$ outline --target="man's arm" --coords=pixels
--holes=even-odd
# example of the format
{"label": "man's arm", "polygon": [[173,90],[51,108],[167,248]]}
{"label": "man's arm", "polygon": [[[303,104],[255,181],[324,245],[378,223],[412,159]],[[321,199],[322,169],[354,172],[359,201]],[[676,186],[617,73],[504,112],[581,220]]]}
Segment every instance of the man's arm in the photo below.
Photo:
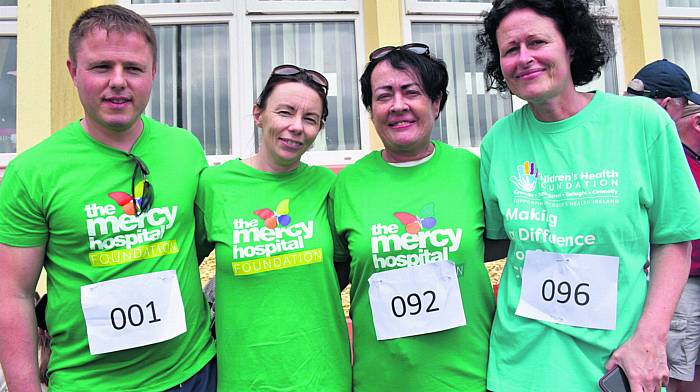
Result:
{"label": "man's arm", "polygon": [[44,246],[24,248],[16,247],[0,244],[0,308],[0,359],[9,391],[40,392],[37,353],[37,331],[34,307],[34,293],[44,260]]}
{"label": "man's arm", "polygon": [[621,366],[630,380],[632,391],[659,391],[662,383],[668,384],[668,369],[666,359],[666,344],[668,332],[673,314],[681,293],[687,281],[690,264],[690,242],[659,245],[652,245],[651,252],[651,278],[643,312],[633,336],[616,350],[606,364],[608,370],[617,365]]}

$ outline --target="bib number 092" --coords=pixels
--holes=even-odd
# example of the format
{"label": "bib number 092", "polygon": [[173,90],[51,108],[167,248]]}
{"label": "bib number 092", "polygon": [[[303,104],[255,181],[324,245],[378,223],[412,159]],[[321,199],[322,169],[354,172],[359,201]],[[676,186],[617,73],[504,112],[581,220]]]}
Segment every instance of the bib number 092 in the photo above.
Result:
{"label": "bib number 092", "polygon": [[[392,311],[395,317],[399,318],[404,317],[407,313],[411,315],[416,315],[420,313],[423,307],[420,295],[416,293],[411,293],[405,299],[401,296],[395,296],[391,302]],[[439,307],[434,307],[436,296],[435,291],[429,290],[422,293],[425,299],[430,301],[425,310],[426,313],[431,312],[439,311]],[[408,311],[408,307],[411,307],[415,311]]]}
{"label": "bib number 092", "polygon": [[[125,310],[120,307],[113,308],[110,314],[111,324],[115,330],[123,330],[127,325],[127,321],[132,327],[137,327],[143,324],[144,320],[144,309],[138,304],[133,304]],[[151,317],[148,323],[155,323],[163,320],[157,317],[154,302],[150,301],[144,308],[150,309],[150,315]]]}
{"label": "bib number 092", "polygon": [[[559,303],[567,303],[572,297],[572,286],[569,282],[565,281],[560,282],[558,285],[551,279],[546,279],[543,283],[541,290],[542,297],[545,301],[549,302],[555,299]],[[580,306],[584,306],[588,304],[590,300],[590,296],[584,289],[591,286],[587,283],[579,283],[573,290],[573,298],[575,303]]]}

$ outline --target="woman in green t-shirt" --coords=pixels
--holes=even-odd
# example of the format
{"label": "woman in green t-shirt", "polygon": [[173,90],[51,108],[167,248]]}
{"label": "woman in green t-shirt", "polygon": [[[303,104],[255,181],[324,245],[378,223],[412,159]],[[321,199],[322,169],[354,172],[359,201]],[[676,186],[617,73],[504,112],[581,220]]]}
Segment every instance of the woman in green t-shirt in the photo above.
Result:
{"label": "woman in green t-shirt", "polygon": [[310,147],[323,126],[328,113],[327,98],[328,82],[321,73],[289,65],[274,68],[253,109],[253,116],[260,133],[261,142],[258,153],[244,160],[234,160],[205,170],[202,174],[196,204],[206,230],[206,239],[216,247],[216,321],[218,373],[218,389],[222,391],[271,390],[348,392],[351,388],[350,352],[348,335],[332,258],[333,244],[327,212],[327,196],[336,176],[324,167],[310,167],[300,161],[302,155]]}
{"label": "woman in green t-shirt", "polygon": [[397,47],[386,47],[375,50],[361,78],[362,98],[385,149],[375,151],[340,172],[333,194],[334,223],[339,237],[336,264],[347,269],[340,282],[350,280],[354,354],[353,387],[356,392],[376,391],[431,392],[485,390],[489,333],[494,309],[494,298],[487,271],[484,266],[483,209],[478,176],[478,158],[470,152],[431,140],[432,131],[447,98],[448,73],[444,61],[431,56],[427,45],[415,43]]}
{"label": "woman in green t-shirt", "polygon": [[[496,0],[484,21],[484,30],[478,35],[480,56],[486,61],[487,86],[511,93],[528,103],[492,126],[481,144],[481,174],[486,213],[486,234],[488,238],[512,240],[500,285],[497,312],[492,330],[488,370],[488,388],[495,392],[573,391],[594,392],[603,373],[620,366],[629,378],[632,391],[659,391],[668,380],[665,343],[673,311],[688,275],[690,240],[700,237],[700,200],[672,120],[653,100],[641,97],[622,97],[600,91],[578,90],[599,75],[610,54],[609,27],[604,16],[593,16],[587,0]],[[649,256],[652,265],[650,278],[643,270]],[[654,96],[658,91],[645,91]]]}

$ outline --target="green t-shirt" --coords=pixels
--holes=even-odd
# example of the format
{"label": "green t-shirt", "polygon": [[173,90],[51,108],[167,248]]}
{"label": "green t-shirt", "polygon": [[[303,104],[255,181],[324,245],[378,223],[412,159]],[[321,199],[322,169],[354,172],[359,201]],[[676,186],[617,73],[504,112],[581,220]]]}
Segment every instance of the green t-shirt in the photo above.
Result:
{"label": "green t-shirt", "polygon": [[208,241],[215,243],[217,265],[216,278],[216,315],[218,378],[218,389],[224,391],[351,391],[350,349],[347,327],[342,309],[338,284],[333,263],[333,243],[327,213],[327,196],[336,177],[329,169],[302,164],[290,173],[277,174],[258,171],[236,159],[219,166],[209,168],[203,172],[197,197],[198,213],[203,214]]}
{"label": "green t-shirt", "polygon": [[[186,380],[202,368],[215,355],[215,347],[209,333],[207,304],[202,293],[194,245],[194,220],[193,207],[199,173],[207,164],[197,140],[187,131],[166,126],[144,116],[144,130],[131,151],[147,165],[155,197],[152,207],[140,220],[126,214],[115,198],[121,200],[118,191],[130,195],[135,163],[125,152],[107,146],[91,138],[76,121],[11,161],[0,187],[0,242],[14,247],[46,246],[45,266],[48,278],[48,300],[46,319],[52,340],[49,372],[51,391],[117,390],[122,391],[162,391]],[[164,270],[175,270],[184,306],[187,332],[160,343],[97,355],[90,355],[81,298],[81,286]]]}
{"label": "green t-shirt", "polygon": [[[499,291],[497,313],[492,332],[487,386],[495,392],[542,391],[598,391],[597,381],[604,373],[604,364],[614,350],[631,337],[641,314],[647,290],[647,280],[644,270],[650,244],[668,244],[700,238],[700,213],[695,206],[699,204],[697,189],[689,172],[673,122],[654,101],[646,98],[621,97],[597,92],[591,102],[577,114],[562,121],[548,123],[537,121],[528,105],[496,123],[484,139],[481,148],[481,180],[486,209],[486,232],[488,238],[511,238],[511,244]],[[514,315],[520,299],[525,254],[526,250],[541,250],[558,253],[619,256],[616,320],[615,330],[586,328],[532,319]],[[566,297],[557,297],[557,301],[566,301]]]}
{"label": "green t-shirt", "polygon": [[[336,257],[350,262],[351,296],[351,315],[353,322],[354,357],[353,382],[355,391],[414,391],[418,392],[445,391],[485,391],[489,335],[494,309],[494,298],[487,271],[483,264],[483,206],[478,179],[478,158],[466,150],[458,149],[435,141],[435,153],[428,161],[412,167],[396,167],[385,162],[377,150],[341,171],[333,193],[334,220],[341,246]],[[377,272],[446,259],[455,263],[467,325],[439,332],[387,340],[377,341],[370,304],[368,278]],[[420,226],[406,227],[394,214],[403,212],[421,218]]]}

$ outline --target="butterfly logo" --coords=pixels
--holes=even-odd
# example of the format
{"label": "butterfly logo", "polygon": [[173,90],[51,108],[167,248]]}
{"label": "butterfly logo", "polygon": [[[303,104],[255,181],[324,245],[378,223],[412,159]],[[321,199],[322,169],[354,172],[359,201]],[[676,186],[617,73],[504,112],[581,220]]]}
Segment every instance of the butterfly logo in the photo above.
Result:
{"label": "butterfly logo", "polygon": [[405,231],[410,234],[417,234],[422,228],[429,229],[436,225],[436,220],[434,217],[434,204],[430,203],[423,207],[417,216],[411,214],[406,212],[397,212],[393,214],[405,227]]}
{"label": "butterfly logo", "polygon": [[291,220],[289,213],[289,200],[288,198],[279,202],[274,212],[268,208],[260,209],[254,211],[254,214],[260,217],[264,221],[264,225],[269,228],[272,229],[276,228],[279,225],[284,227],[290,224]]}
{"label": "butterfly logo", "polygon": [[[112,192],[107,195],[114,200],[121,207],[123,212],[128,215],[136,215],[137,212],[141,210],[141,206],[143,197],[145,179],[137,183],[134,188],[134,193],[133,197],[125,192]],[[131,202],[135,201],[136,205]]]}

